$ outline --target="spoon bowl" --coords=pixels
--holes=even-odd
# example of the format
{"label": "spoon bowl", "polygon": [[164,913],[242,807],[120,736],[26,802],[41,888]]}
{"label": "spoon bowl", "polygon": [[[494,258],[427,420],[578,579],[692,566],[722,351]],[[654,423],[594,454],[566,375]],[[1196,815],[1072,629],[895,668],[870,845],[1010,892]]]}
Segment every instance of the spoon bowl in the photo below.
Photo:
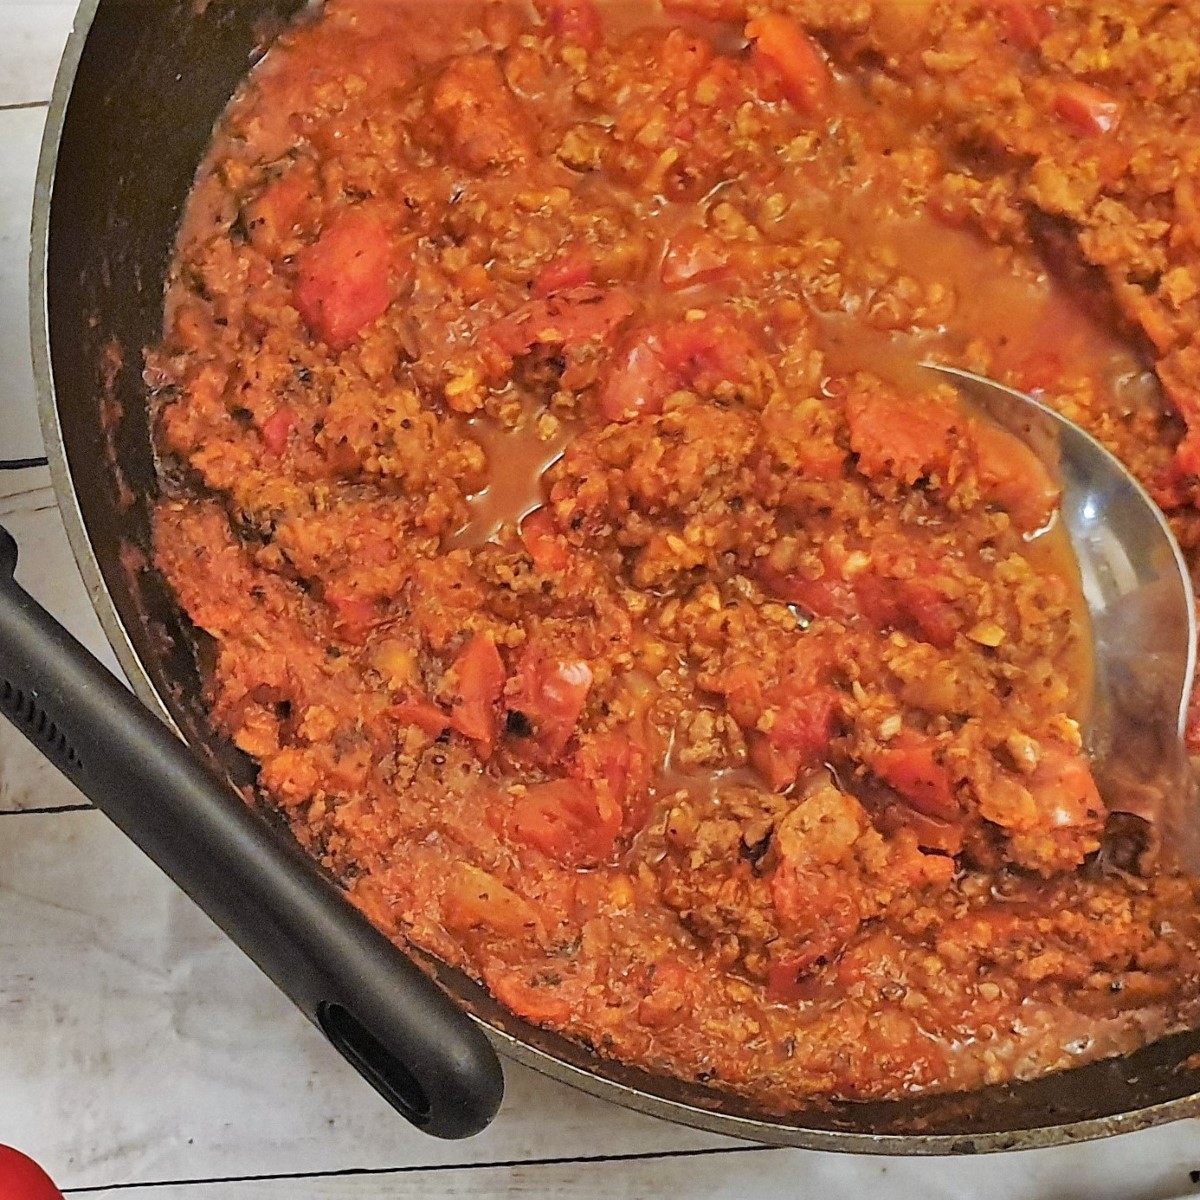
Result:
{"label": "spoon bowl", "polygon": [[[1146,823],[1141,840],[1149,854],[1164,843],[1187,869],[1200,871],[1200,813],[1197,809],[1195,781],[1183,739],[1197,656],[1196,606],[1191,577],[1180,548],[1160,509],[1122,463],[1088,433],[1033,397],[973,373],[935,363],[923,363],[950,383],[986,418],[1023,441],[1039,457],[1061,489],[1061,518],[1077,562],[1091,628],[1094,690],[1083,734],[1098,787],[1111,814],[1128,814]],[[1118,870],[1137,865],[1142,856],[1107,840],[1101,857]]]}

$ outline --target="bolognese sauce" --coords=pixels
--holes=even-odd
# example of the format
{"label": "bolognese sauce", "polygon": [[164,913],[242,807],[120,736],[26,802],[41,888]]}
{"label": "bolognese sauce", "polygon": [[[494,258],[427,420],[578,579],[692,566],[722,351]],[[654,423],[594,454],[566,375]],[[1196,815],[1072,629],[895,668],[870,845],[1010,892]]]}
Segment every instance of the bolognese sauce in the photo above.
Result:
{"label": "bolognese sauce", "polygon": [[1166,854],[1147,877],[1105,868],[1097,854],[1112,828],[1085,751],[1089,629],[1051,478],[1027,447],[975,415],[918,362],[930,358],[982,371],[1037,394],[1106,442],[1153,491],[1189,550],[1197,544],[1193,337],[1200,328],[1200,249],[1191,163],[1200,145],[1195,18],[1167,5],[1147,24],[1128,0],[872,0],[851,6],[751,0],[458,2],[334,0],[281,36],[228,108],[198,178],[179,237],[162,342],[146,356],[164,472],[155,556],[185,612],[215,644],[209,693],[215,722],[260,764],[261,790],[365,914],[393,937],[468,970],[517,1014],[625,1062],[737,1092],[780,1112],[818,1096],[873,1098],[1012,1081],[1125,1051],[1197,1020],[1197,887]]}

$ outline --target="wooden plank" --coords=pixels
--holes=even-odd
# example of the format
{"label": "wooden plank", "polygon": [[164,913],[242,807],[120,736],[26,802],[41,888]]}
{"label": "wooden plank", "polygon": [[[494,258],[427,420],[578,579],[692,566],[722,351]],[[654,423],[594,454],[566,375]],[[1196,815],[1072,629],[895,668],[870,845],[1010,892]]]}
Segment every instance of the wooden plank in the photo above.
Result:
{"label": "wooden plank", "polygon": [[1200,1128],[1192,1122],[1106,1143],[1013,1155],[967,1159],[854,1158],[783,1150],[756,1150],[617,1161],[533,1164],[439,1171],[422,1170],[365,1175],[185,1184],[92,1193],[99,1200],[426,1200],[433,1195],[461,1200],[527,1197],[543,1200],[627,1200],[634,1197],[686,1197],[690,1200],[795,1200],[815,1196],[827,1200],[855,1200],[869,1196],[925,1200],[1013,1200],[1020,1197],[1060,1200],[1078,1196],[1096,1200],[1157,1200],[1198,1194],[1188,1174],[1200,1166]]}
{"label": "wooden plank", "polygon": [[[0,470],[0,519],[23,505],[24,498],[36,492],[51,489],[50,473],[47,467],[36,467],[22,470]],[[3,413],[4,418],[9,414]]]}
{"label": "wooden plank", "polygon": [[44,103],[49,100],[64,45],[77,7],[73,0],[5,0],[0,6],[0,27],[3,31],[4,44],[0,51],[0,107]]}
{"label": "wooden plank", "polygon": [[[42,441],[37,420],[29,345],[28,262],[34,180],[39,143],[46,113],[42,108],[0,111],[0,379],[4,380],[0,411],[0,459],[28,458],[42,454]],[[25,69],[13,53],[13,46],[6,44],[0,50],[0,80],[5,79],[9,69],[19,74]],[[0,5],[0,41],[6,41],[9,31],[5,27],[12,13],[29,15],[26,6]]]}
{"label": "wooden plank", "polygon": [[420,1134],[392,1112],[246,958],[99,813],[88,812],[0,815],[0,1140],[32,1153],[64,1187],[250,1175],[424,1166],[683,1150],[736,1144],[633,1114],[571,1090],[514,1065],[507,1068],[508,1092],[502,1114],[490,1130],[466,1143],[444,1143]]}

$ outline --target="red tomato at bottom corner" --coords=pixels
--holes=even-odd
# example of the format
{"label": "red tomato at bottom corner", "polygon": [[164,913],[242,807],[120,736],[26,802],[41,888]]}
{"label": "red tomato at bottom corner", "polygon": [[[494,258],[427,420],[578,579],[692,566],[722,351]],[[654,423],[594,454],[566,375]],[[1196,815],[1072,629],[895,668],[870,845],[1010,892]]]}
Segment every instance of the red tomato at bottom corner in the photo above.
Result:
{"label": "red tomato at bottom corner", "polygon": [[0,1144],[0,1200],[63,1200],[63,1196],[47,1174],[31,1159],[18,1151]]}

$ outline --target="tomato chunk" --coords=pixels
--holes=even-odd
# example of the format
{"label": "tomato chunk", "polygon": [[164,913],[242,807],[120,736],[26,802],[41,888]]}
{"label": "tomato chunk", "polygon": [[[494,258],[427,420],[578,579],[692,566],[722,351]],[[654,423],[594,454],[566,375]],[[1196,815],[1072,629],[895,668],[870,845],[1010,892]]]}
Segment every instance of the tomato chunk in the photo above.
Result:
{"label": "tomato chunk", "polygon": [[251,242],[271,256],[316,219],[319,201],[314,168],[308,163],[302,162],[271,183],[247,210],[247,225]]}
{"label": "tomato chunk", "polygon": [[1054,17],[1040,0],[992,0],[991,6],[1002,18],[1008,36],[1015,45],[1024,50],[1032,52],[1039,49],[1043,40],[1054,30]]}
{"label": "tomato chunk", "polygon": [[393,706],[391,712],[402,723],[415,726],[431,737],[436,738],[451,727],[451,721],[447,714],[435,705],[425,700],[407,700]]}
{"label": "tomato chunk", "polygon": [[654,332],[642,332],[629,341],[603,386],[599,403],[602,414],[609,421],[629,421],[643,413],[655,414],[662,411],[663,402],[679,385],[679,380],[663,361],[660,340]]}
{"label": "tomato chunk", "polygon": [[1121,102],[1102,89],[1078,80],[1072,80],[1059,85],[1054,96],[1053,105],[1055,113],[1078,133],[1087,136],[1111,133],[1119,124],[1122,114]]}
{"label": "tomato chunk", "polygon": [[571,1015],[571,1003],[552,986],[540,986],[526,981],[510,968],[504,968],[505,973],[501,974],[496,970],[485,971],[485,981],[489,989],[500,1001],[519,1016],[534,1023],[555,1027],[563,1025]]}
{"label": "tomato chunk", "polygon": [[1025,532],[1033,532],[1046,526],[1059,502],[1062,493],[1045,466],[1030,448],[1013,435],[986,422],[973,422],[971,433],[973,455],[981,486],[988,497],[1011,515],[1018,528]]}
{"label": "tomato chunk", "polygon": [[600,14],[593,0],[536,0],[535,6],[547,22],[555,36],[590,49],[598,48],[603,39],[603,28]]}
{"label": "tomato chunk", "polygon": [[551,510],[544,506],[531,512],[521,523],[519,534],[523,547],[530,556],[537,571],[544,574],[559,573],[566,569],[570,562],[569,550],[566,541],[559,535]]}
{"label": "tomato chunk", "polygon": [[877,776],[897,791],[912,808],[929,817],[944,821],[953,821],[962,814],[949,771],[936,759],[934,745],[920,734],[906,730],[899,735],[890,748],[878,752],[871,761],[871,766]]}
{"label": "tomato chunk", "polygon": [[961,618],[952,603],[944,597],[937,581],[938,561],[916,554],[917,572],[907,578],[894,578],[889,575],[889,557],[877,547],[872,567],[857,574],[850,580],[842,579],[837,562],[827,562],[825,574],[815,579],[781,573],[767,566],[759,567],[755,573],[773,594],[817,617],[824,617],[845,624],[863,620],[877,630],[899,629],[941,648],[950,648],[961,625]]}
{"label": "tomato chunk", "polygon": [[1056,743],[1042,743],[1037,769],[1025,780],[1048,824],[1054,828],[1087,826],[1095,823],[1105,810],[1089,764],[1081,752]]}
{"label": "tomato chunk", "polygon": [[333,220],[314,243],[297,255],[297,280],[294,291],[294,302],[310,332],[334,351],[344,350],[354,342],[360,333],[385,313],[393,298],[394,248],[385,227],[376,217],[352,208]]}
{"label": "tomato chunk", "polygon": [[620,290],[605,291],[593,285],[585,285],[555,292],[547,297],[532,299],[512,314],[497,321],[480,335],[479,348],[492,373],[502,373],[510,369],[513,361],[540,346],[574,347],[594,340],[605,341],[635,310],[629,297]]}
{"label": "tomato chunk", "polygon": [[558,292],[584,286],[593,282],[594,265],[591,256],[584,250],[578,249],[569,252],[544,266],[533,281],[532,290],[535,297],[544,298]]}
{"label": "tomato chunk", "polygon": [[290,434],[296,423],[295,417],[291,410],[285,406],[278,409],[263,423],[260,433],[266,447],[273,455],[280,455],[286,450]]}
{"label": "tomato chunk", "polygon": [[711,314],[699,320],[674,322],[640,329],[629,339],[600,392],[600,411],[610,421],[629,421],[643,413],[658,414],[670,393],[685,387],[711,390],[724,381],[741,382],[748,380],[754,347],[748,336],[733,321],[721,314]]}
{"label": "tomato chunk", "polygon": [[511,821],[512,836],[518,841],[534,847],[565,866],[593,865],[612,859],[622,826],[623,813],[620,805],[612,796],[582,780],[562,779],[529,786],[515,801]]}
{"label": "tomato chunk", "polygon": [[482,929],[507,938],[540,940],[544,936],[546,923],[542,911],[491,874],[464,862],[457,862],[452,866],[447,878],[442,899],[442,916],[448,927],[464,933]]}
{"label": "tomato chunk", "polygon": [[474,742],[481,757],[488,758],[494,747],[497,735],[498,706],[505,681],[504,665],[494,642],[484,634],[475,634],[453,664],[452,671],[456,679],[456,697],[451,706],[450,726]]}
{"label": "tomato chunk", "polygon": [[640,829],[648,816],[648,791],[650,779],[649,758],[642,743],[626,731],[615,731],[605,734],[585,736],[568,769],[573,777],[584,781],[613,800],[624,813],[623,827],[624,833],[631,834]]}
{"label": "tomato chunk", "polygon": [[747,738],[750,760],[772,791],[781,791],[792,785],[803,767],[818,765],[826,755],[833,735],[838,708],[837,694],[832,688],[817,688],[805,694],[787,694],[788,685],[782,685],[767,695],[767,707],[779,705],[773,725],[768,732],[752,731]]}
{"label": "tomato chunk", "polygon": [[521,713],[532,722],[535,738],[549,760],[561,755],[572,735],[583,709],[593,681],[592,671],[585,661],[550,656],[532,647],[524,656],[515,680],[515,689],[507,696],[508,711]]}
{"label": "tomato chunk", "polygon": [[780,14],[767,14],[749,21],[745,31],[747,38],[754,42],[755,64],[778,79],[782,92],[793,105],[805,114],[814,115],[822,111],[832,91],[832,76],[823,55],[809,36],[792,20]]}
{"label": "tomato chunk", "polygon": [[881,389],[868,392],[856,391],[847,397],[846,413],[849,424],[851,449],[858,455],[858,470],[869,478],[891,475],[909,484],[945,468],[949,460],[950,440],[956,426],[963,423],[957,408],[926,397],[918,402]]}
{"label": "tomato chunk", "polygon": [[861,925],[861,916],[852,898],[846,894],[844,882],[836,873],[822,872],[783,861],[771,878],[772,901],[782,927],[792,936],[788,949],[774,958],[768,970],[768,995],[781,1003],[798,998],[797,988],[805,976],[833,961]]}
{"label": "tomato chunk", "polygon": [[380,617],[378,606],[375,599],[335,591],[326,593],[326,600],[335,612],[335,622],[339,630],[352,640],[361,640]]}

